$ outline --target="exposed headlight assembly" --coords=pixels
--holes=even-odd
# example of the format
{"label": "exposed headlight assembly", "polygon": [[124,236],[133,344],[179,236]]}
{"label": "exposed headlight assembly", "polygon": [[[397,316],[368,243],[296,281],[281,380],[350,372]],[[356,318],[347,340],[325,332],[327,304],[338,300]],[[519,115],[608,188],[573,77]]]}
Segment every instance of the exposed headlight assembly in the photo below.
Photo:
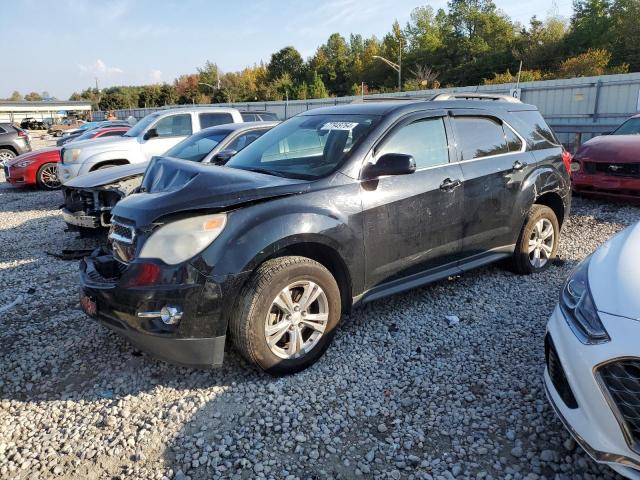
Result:
{"label": "exposed headlight assembly", "polygon": [[79,158],[81,151],[81,149],[73,148],[71,149],[64,149],[63,152],[63,162],[66,163],[72,163],[76,162]]}
{"label": "exposed headlight assembly", "polygon": [[563,288],[560,298],[560,306],[571,328],[581,342],[585,344],[598,344],[608,342],[610,338],[603,325],[598,315],[594,301],[590,291],[588,280],[588,269],[591,257],[586,257],[573,271],[568,278]]}
{"label": "exposed headlight assembly", "polygon": [[226,213],[193,217],[171,222],[154,231],[142,247],[139,258],[150,258],[159,259],[170,265],[178,264],[191,258],[201,252],[215,240],[223,230],[226,224]]}

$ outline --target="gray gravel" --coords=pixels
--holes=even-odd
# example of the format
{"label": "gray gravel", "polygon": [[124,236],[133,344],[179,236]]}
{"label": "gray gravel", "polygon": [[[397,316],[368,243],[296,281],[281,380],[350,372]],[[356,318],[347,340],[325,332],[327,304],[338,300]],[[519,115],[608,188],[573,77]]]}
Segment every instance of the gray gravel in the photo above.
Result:
{"label": "gray gravel", "polygon": [[[316,366],[294,376],[276,380],[251,369],[232,351],[220,370],[196,371],[167,365],[138,352],[120,338],[85,317],[77,308],[77,263],[60,261],[44,253],[84,244],[67,233],[56,209],[60,194],[0,188],[0,307],[9,306],[0,319],[0,478],[138,478],[142,479],[267,478],[402,478],[445,479],[455,478],[556,479],[616,478],[609,469],[596,465],[569,437],[547,403],[541,383],[544,329],[562,282],[572,266],[623,227],[640,219],[640,209],[576,199],[572,217],[564,229],[558,264],[542,275],[519,277],[494,266],[371,304],[344,320],[331,348]],[[446,319],[457,315],[458,323]]]}

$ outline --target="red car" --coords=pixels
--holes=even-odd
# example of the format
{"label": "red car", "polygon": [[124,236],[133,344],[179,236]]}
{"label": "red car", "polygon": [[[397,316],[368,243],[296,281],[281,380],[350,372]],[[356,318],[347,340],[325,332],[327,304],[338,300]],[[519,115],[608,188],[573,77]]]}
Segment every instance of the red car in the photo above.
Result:
{"label": "red car", "polygon": [[640,201],[640,114],[630,118],[619,127],[608,135],[595,137],[584,143],[575,153],[571,166],[573,191],[586,196],[595,196],[636,202]]}
{"label": "red car", "polygon": [[[60,183],[57,176],[57,170],[56,165],[60,160],[60,153],[61,147],[51,147],[22,154],[5,163],[5,177],[8,182],[14,185],[21,186],[37,185],[40,189],[51,190],[60,188]],[[75,141],[96,139],[105,136],[123,135],[130,127],[110,127],[108,128],[98,129],[87,132]]]}

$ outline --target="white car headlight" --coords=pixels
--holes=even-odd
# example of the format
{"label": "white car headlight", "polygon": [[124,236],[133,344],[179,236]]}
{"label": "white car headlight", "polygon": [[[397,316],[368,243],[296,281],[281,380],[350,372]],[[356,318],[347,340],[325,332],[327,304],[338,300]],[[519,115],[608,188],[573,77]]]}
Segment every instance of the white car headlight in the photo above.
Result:
{"label": "white car headlight", "polygon": [[600,319],[592,296],[590,291],[588,279],[588,269],[591,256],[585,259],[572,271],[565,284],[560,296],[560,306],[570,326],[580,341],[585,344],[596,344],[606,342],[610,340],[609,336]]}
{"label": "white car headlight", "polygon": [[34,160],[25,160],[15,164],[15,166],[19,167],[20,168],[24,168],[34,163]]}
{"label": "white car headlight", "polygon": [[66,163],[72,163],[77,162],[80,156],[81,150],[82,149],[73,148],[71,149],[65,149],[63,155],[63,162]]}
{"label": "white car headlight", "polygon": [[215,240],[223,230],[226,224],[226,213],[215,214],[193,217],[172,222],[162,226],[149,237],[142,247],[139,258],[152,258],[159,259],[170,265],[175,265],[191,258],[201,252]]}

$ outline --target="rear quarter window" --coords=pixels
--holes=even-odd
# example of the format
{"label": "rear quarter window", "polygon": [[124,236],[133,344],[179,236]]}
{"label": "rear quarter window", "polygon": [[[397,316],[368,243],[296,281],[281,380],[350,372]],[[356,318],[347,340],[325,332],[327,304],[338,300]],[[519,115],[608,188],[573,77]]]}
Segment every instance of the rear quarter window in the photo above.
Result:
{"label": "rear quarter window", "polygon": [[512,112],[512,114],[518,121],[519,125],[516,127],[521,135],[529,141],[532,150],[538,150],[560,146],[561,144],[540,113],[537,111],[529,110],[531,111],[520,111]]}
{"label": "rear quarter window", "polygon": [[199,116],[200,125],[201,129],[203,129],[214,126],[232,123],[234,123],[233,116],[229,113],[200,113]]}

